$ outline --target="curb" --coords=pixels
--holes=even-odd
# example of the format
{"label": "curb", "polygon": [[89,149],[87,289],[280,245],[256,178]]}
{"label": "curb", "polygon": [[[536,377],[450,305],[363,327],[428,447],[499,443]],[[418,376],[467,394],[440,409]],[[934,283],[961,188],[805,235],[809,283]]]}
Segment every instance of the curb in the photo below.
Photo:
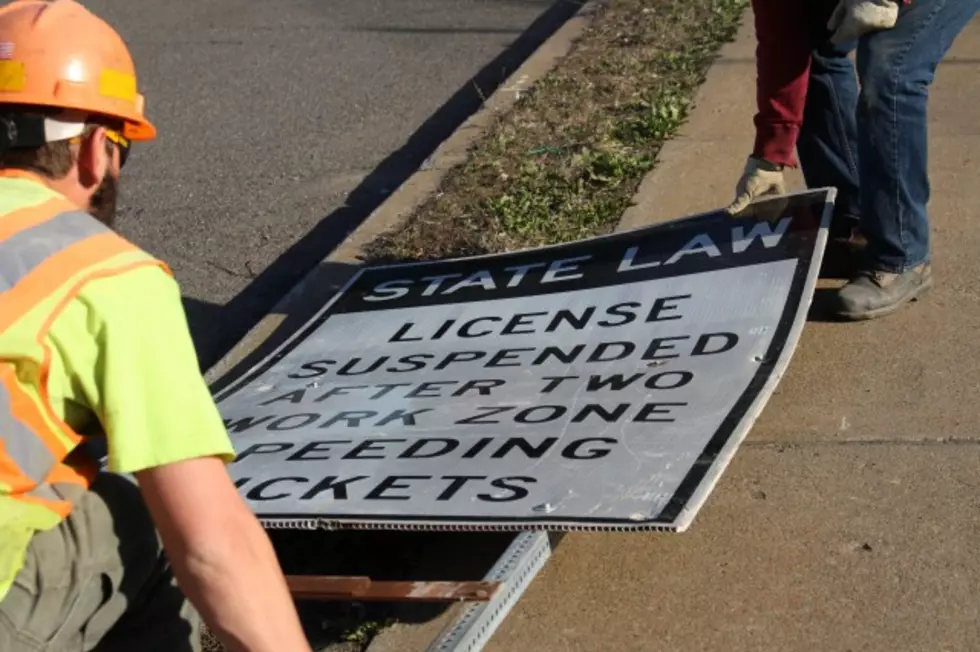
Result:
{"label": "curb", "polygon": [[585,32],[602,5],[601,0],[588,0],[532,53],[449,138],[442,142],[421,167],[402,184],[309,273],[283,296],[269,312],[233,347],[204,373],[213,393],[217,393],[258,362],[305,322],[344,285],[360,265],[360,256],[365,246],[378,236],[398,226],[435,193],[448,173],[467,160],[472,145],[486,133],[496,117],[510,110],[523,94],[548,73],[569,53],[575,41]]}

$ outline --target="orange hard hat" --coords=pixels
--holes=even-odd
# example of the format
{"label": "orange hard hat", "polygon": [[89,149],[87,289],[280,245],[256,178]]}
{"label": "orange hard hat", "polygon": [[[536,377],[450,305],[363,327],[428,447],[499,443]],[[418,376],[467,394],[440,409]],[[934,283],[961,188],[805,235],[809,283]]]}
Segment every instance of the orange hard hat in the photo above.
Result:
{"label": "orange hard hat", "polygon": [[144,97],[138,92],[135,67],[128,48],[114,29],[75,0],[14,0],[0,8],[0,104],[18,104],[72,110],[123,120],[123,136],[131,140],[145,141],[155,139],[156,129],[144,115]]}

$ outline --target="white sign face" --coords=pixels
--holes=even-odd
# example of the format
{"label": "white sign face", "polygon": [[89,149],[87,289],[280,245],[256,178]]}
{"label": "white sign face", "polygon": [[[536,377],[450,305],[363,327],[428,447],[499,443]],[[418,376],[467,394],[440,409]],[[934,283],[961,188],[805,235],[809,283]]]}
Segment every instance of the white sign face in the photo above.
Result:
{"label": "white sign face", "polygon": [[229,467],[243,497],[264,522],[286,526],[446,529],[686,529],[773,390],[795,347],[813,291],[829,222],[834,190],[819,190],[773,200],[738,220],[717,212],[570,244],[504,255],[364,269],[290,341],[218,395],[219,405],[239,456]]}

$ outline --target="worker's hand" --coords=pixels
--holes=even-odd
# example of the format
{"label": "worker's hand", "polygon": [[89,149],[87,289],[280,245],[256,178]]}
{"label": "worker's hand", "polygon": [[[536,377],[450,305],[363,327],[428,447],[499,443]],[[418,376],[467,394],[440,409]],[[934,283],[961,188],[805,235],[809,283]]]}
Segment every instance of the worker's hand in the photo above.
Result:
{"label": "worker's hand", "polygon": [[893,27],[897,21],[899,10],[898,1],[874,0],[864,0],[857,2],[853,0],[840,0],[837,5],[827,25],[831,33],[830,41],[835,45],[840,45],[870,32]]}
{"label": "worker's hand", "polygon": [[747,207],[753,200],[766,195],[778,195],[786,193],[786,188],[782,170],[783,166],[750,155],[747,161],[740,179],[737,185],[735,200],[725,209],[732,215],[739,213]]}

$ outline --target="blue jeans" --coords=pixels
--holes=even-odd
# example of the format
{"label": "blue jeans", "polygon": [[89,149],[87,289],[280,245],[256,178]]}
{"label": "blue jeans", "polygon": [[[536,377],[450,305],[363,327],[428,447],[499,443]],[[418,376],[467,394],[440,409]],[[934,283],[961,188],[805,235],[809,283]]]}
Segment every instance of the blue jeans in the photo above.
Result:
{"label": "blue jeans", "polygon": [[[814,9],[811,24],[815,26],[810,78],[803,123],[797,146],[802,171],[808,187],[833,186],[839,189],[835,222],[857,219],[867,240],[866,263],[870,268],[899,273],[930,260],[929,227],[926,208],[929,199],[927,107],[929,89],[938,65],[956,38],[980,9],[980,0],[913,0],[911,5],[902,5],[896,27],[864,35],[855,42],[837,48],[829,43],[826,21],[835,2],[820,3],[820,9]],[[847,54],[856,47],[857,76]]]}

